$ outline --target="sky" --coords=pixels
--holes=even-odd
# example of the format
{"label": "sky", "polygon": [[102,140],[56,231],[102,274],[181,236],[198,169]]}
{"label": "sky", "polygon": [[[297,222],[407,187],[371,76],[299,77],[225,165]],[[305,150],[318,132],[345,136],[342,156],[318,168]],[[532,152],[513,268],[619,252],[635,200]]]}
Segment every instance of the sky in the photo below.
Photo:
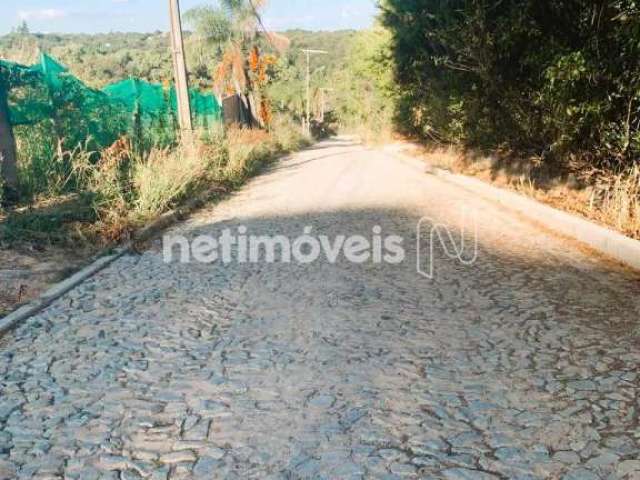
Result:
{"label": "sky", "polygon": [[[116,31],[127,31],[146,32],[168,29],[168,0],[0,0],[0,34],[7,33],[24,20],[33,32],[90,33]],[[266,29],[277,31],[293,28],[301,28],[311,30],[359,29],[371,26],[376,11],[375,0],[271,0],[263,15]],[[180,0],[182,11],[194,6],[215,2],[215,0]]]}

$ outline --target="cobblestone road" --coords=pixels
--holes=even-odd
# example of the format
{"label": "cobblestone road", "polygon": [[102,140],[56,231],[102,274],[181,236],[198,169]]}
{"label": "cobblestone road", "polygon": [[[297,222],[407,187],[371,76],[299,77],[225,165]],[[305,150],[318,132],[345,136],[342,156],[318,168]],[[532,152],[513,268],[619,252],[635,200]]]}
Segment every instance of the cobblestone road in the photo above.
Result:
{"label": "cobblestone road", "polygon": [[[640,478],[639,377],[640,368],[638,276],[610,264],[494,205],[478,199],[387,154],[338,140],[321,144],[283,163],[222,204],[204,211],[172,231],[193,237],[243,225],[252,233],[297,236],[310,224],[316,234],[362,234],[370,238],[373,226],[405,237],[408,259],[400,265],[337,263],[289,264],[164,264],[159,244],[143,254],[123,258],[0,341],[0,479],[129,479],[302,478],[351,479],[364,478],[613,480]],[[424,215],[455,228],[461,207],[477,210],[480,254],[475,265],[467,267],[436,252],[434,281],[415,274],[415,222]]]}

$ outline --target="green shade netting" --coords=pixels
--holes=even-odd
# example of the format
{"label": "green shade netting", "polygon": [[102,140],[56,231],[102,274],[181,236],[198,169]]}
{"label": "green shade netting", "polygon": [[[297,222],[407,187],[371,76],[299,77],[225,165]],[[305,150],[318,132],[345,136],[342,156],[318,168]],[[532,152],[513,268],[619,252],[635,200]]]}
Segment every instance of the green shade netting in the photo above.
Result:
{"label": "green shade netting", "polygon": [[[143,116],[157,116],[170,115],[177,116],[177,102],[175,88],[171,87],[168,91],[159,84],[153,84],[134,78],[106,86],[103,90],[110,98],[123,104],[131,112],[138,112]],[[204,94],[191,88],[190,93],[191,109],[194,122],[197,126],[206,126],[222,120],[221,108],[215,96]]]}
{"label": "green shade netting", "polygon": [[46,54],[42,53],[41,56],[41,61],[38,67],[42,73],[48,85],[52,88],[60,88],[64,85],[60,77],[68,71],[68,69]]}
{"label": "green shade netting", "polygon": [[131,78],[120,82],[109,85],[102,90],[111,99],[126,107],[129,112],[133,113],[137,112],[143,115],[151,116],[164,115],[169,113],[168,96],[161,85],[157,84],[151,84],[138,79]]}
{"label": "green shade netting", "polygon": [[[32,66],[26,66],[11,62],[0,60],[0,87],[7,89],[11,124],[15,126],[35,125],[50,119],[56,133],[68,144],[76,144],[91,139],[101,146],[107,146],[124,133],[142,137],[145,143],[165,142],[175,138],[176,124],[176,97],[174,88],[164,89],[162,85],[149,83],[139,79],[133,78],[109,85],[101,91],[90,88],[69,72],[67,68],[47,54],[41,54],[40,62]],[[215,96],[191,90],[192,113],[194,124],[201,127],[206,127],[222,120],[221,108]]]}

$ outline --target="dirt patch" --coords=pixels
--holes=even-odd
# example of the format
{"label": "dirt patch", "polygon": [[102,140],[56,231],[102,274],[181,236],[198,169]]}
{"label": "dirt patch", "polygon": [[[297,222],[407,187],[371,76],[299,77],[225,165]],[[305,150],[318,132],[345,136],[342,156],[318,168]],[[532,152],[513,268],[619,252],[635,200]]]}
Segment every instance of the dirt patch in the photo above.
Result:
{"label": "dirt patch", "polygon": [[92,254],[89,250],[84,249],[80,252],[75,252],[69,249],[53,247],[41,248],[29,247],[18,249],[6,247],[0,247],[0,317],[5,315],[19,306],[35,298],[45,291],[52,285],[63,279],[86,263]]}
{"label": "dirt patch", "polygon": [[84,233],[94,220],[86,200],[77,195],[66,195],[54,199],[39,201],[32,204],[0,211],[0,316],[5,315],[19,306],[34,299],[50,287],[87,263],[100,247],[99,243]]}

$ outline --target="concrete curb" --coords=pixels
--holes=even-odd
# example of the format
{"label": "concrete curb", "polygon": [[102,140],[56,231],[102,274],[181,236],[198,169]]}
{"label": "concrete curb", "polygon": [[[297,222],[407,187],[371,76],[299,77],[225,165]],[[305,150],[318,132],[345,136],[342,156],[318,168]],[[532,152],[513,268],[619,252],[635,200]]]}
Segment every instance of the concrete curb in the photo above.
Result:
{"label": "concrete curb", "polygon": [[[199,208],[211,201],[217,196],[222,197],[231,193],[231,190],[220,184],[214,184],[213,186],[176,209],[161,214],[156,220],[136,231],[132,235],[133,241],[128,242],[116,250],[116,254],[100,257],[89,265],[67,279],[51,287],[37,298],[0,319],[0,338],[15,328],[22,322],[43,310],[56,300],[117,260],[126,254],[134,250],[134,243],[145,241],[174,224],[178,223]],[[278,161],[287,157],[290,153],[277,156],[274,160]]]}
{"label": "concrete curb", "polygon": [[[100,257],[89,265],[67,279],[54,285],[34,300],[26,304],[4,317],[0,319],[0,337],[11,331],[20,323],[43,310],[56,300],[73,289],[86,280],[107,267],[121,257],[132,251],[132,244],[129,242],[116,250],[115,254]],[[204,204],[216,194],[228,194],[227,190],[221,186],[216,185],[175,210],[169,211],[161,215],[154,221],[132,234],[134,241],[144,241],[148,239],[186,216]]]}
{"label": "concrete curb", "polygon": [[220,185],[215,185],[186,203],[182,206],[170,211],[161,214],[156,220],[133,233],[132,237],[136,241],[143,241],[148,239],[163,230],[187,217],[196,210],[206,204],[217,196],[222,197],[229,194],[230,190]]}
{"label": "concrete curb", "polygon": [[389,152],[414,167],[418,168],[425,173],[429,173],[470,192],[501,204],[506,208],[517,212],[558,233],[575,239],[587,245],[596,251],[640,271],[640,241],[627,237],[617,232],[571,214],[543,204],[533,199],[514,192],[496,187],[478,179],[460,174],[455,174],[445,170],[431,167],[420,160],[397,152]]}
{"label": "concrete curb", "polygon": [[[217,196],[222,197],[231,193],[231,190],[220,184],[214,184],[213,186],[176,209],[161,214],[156,220],[132,233],[132,240],[117,249],[115,254],[101,257],[69,278],[54,285],[34,300],[13,311],[4,317],[0,318],[0,338],[15,328],[22,322],[43,310],[56,300],[76,287],[84,281],[102,270],[126,254],[134,250],[134,243],[147,240],[170,226],[179,222],[201,207],[211,201]],[[273,160],[276,162],[288,157],[292,152],[277,155]]]}
{"label": "concrete curb", "polygon": [[0,320],[0,337],[12,330],[20,323],[32,316],[40,312],[56,300],[73,289],[80,284],[100,271],[104,269],[128,252],[129,248],[123,248],[111,255],[105,256],[98,259],[88,266],[73,275],[69,278],[53,286],[36,299],[21,307]]}
{"label": "concrete curb", "polygon": [[[201,207],[211,201],[217,196],[222,197],[231,193],[230,189],[220,184],[214,184],[213,186],[186,203],[184,205],[160,215],[156,220],[136,231],[132,235],[133,240],[116,249],[116,254],[100,257],[89,265],[67,279],[54,285],[36,299],[24,305],[0,319],[0,338],[15,328],[22,322],[43,310],[56,300],[76,287],[84,281],[104,269],[123,256],[133,251],[135,242],[142,242],[149,239],[170,226],[179,222]],[[276,156],[273,160],[277,162],[295,152],[287,152]],[[304,148],[299,151],[307,150]]]}

